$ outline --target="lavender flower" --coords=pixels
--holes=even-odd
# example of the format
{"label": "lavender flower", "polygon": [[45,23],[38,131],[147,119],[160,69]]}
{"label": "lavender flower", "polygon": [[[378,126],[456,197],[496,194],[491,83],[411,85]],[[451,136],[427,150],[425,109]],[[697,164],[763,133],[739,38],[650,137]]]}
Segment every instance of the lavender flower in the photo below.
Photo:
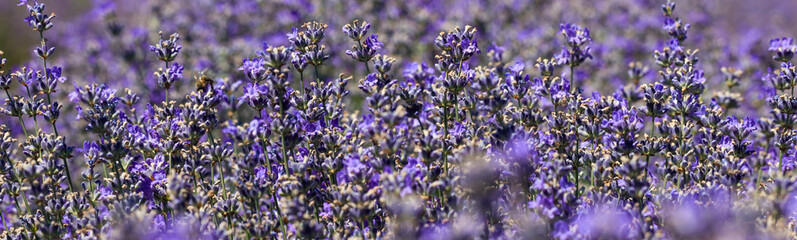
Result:
{"label": "lavender flower", "polygon": [[182,45],[181,45],[176,42],[180,39],[179,34],[173,34],[168,37],[168,39],[164,37],[162,32],[159,32],[160,39],[158,44],[149,46],[150,51],[151,51],[162,61],[166,62],[166,64],[174,60],[182,49]]}
{"label": "lavender flower", "polygon": [[54,25],[51,20],[57,16],[53,13],[49,14],[44,13],[45,4],[34,1],[33,0],[32,5],[30,1],[20,1],[19,6],[27,4],[27,9],[29,13],[29,16],[25,18],[25,22],[26,22],[35,30],[41,33],[52,28]]}
{"label": "lavender flower", "polygon": [[770,40],[770,45],[768,50],[774,53],[773,60],[781,62],[788,62],[792,59],[797,48],[794,44],[792,38],[788,38],[784,37],[785,38],[777,38]]}
{"label": "lavender flower", "polygon": [[173,63],[169,68],[165,69],[160,68],[154,73],[157,78],[157,81],[160,86],[165,89],[170,89],[174,83],[181,80],[183,76],[182,74],[184,67],[177,63]]}
{"label": "lavender flower", "polygon": [[[769,53],[759,46],[766,36],[736,31],[716,21],[723,16],[713,11],[698,11],[688,3],[679,13],[671,0],[658,7],[638,1],[597,1],[536,4],[532,12],[520,4],[441,1],[424,4],[401,2],[379,5],[340,0],[328,2],[196,1],[153,1],[119,2],[97,0],[86,13],[53,25],[54,14],[45,14],[42,2],[23,0],[18,3],[28,9],[26,22],[39,33],[39,44],[26,51],[35,62],[0,53],[0,88],[6,93],[0,123],[0,236],[10,239],[134,238],[173,239],[667,239],[782,238],[795,235],[797,116],[797,71],[791,62],[795,46],[790,38],[771,39]],[[181,33],[163,36],[150,47],[149,36],[162,28]],[[590,25],[592,30],[573,24],[550,25],[562,21],[561,15]],[[478,42],[490,41],[483,57]],[[74,87],[65,91],[58,86],[69,80]],[[343,25],[340,33],[327,32],[329,27]],[[652,76],[646,60],[658,68]],[[349,21],[353,16],[375,22]],[[364,74],[352,63],[366,65]],[[347,84],[356,78],[357,91]],[[475,26],[454,27],[467,22]]]}
{"label": "lavender flower", "polygon": [[358,41],[358,42],[364,38],[367,34],[367,32],[370,28],[370,24],[364,21],[360,24],[358,26],[358,20],[355,19],[351,24],[347,24],[343,26],[342,31],[347,34],[347,36],[353,40]]}

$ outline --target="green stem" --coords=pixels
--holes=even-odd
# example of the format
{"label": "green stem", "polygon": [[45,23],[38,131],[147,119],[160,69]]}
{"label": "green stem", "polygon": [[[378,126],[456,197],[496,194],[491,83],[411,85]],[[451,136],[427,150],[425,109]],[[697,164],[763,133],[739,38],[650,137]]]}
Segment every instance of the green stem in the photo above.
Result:
{"label": "green stem", "polygon": [[[223,193],[223,197],[227,198],[227,190],[225,184],[224,169],[222,166],[222,161],[220,161],[224,159],[218,159],[217,164],[218,170],[220,174]],[[212,146],[215,147],[217,146],[214,136],[213,137],[212,131],[208,131],[207,134]]]}
{"label": "green stem", "polygon": [[282,158],[282,163],[284,168],[285,174],[288,174],[289,172],[288,164],[288,160],[286,152],[284,133],[283,135],[281,132],[280,137],[282,145],[281,148]]}
{"label": "green stem", "polygon": [[652,123],[651,126],[651,135],[649,136],[653,137],[655,133],[655,117],[652,117],[651,122]]}
{"label": "green stem", "polygon": [[[284,169],[285,173],[288,174],[289,172],[288,164],[288,160],[286,152],[286,145],[284,133],[280,133],[280,140],[282,145],[281,148],[282,158],[282,162]],[[280,117],[284,122],[285,118],[285,111],[283,106],[280,106]]]}
{"label": "green stem", "polygon": [[576,84],[576,79],[574,73],[574,69],[575,67],[571,65],[569,69],[570,69],[570,79],[571,77],[570,85],[570,91],[572,94],[576,94],[577,89]]}
{"label": "green stem", "polygon": [[363,235],[363,239],[366,239],[367,240],[366,236],[366,232],[364,226],[364,220],[361,220],[360,223],[360,228]]}
{"label": "green stem", "polygon": [[778,166],[779,170],[781,170],[784,175],[785,173],[785,169],[781,166],[783,166],[783,155],[784,155],[782,150],[780,150],[779,153],[779,162]]}
{"label": "green stem", "polygon": [[447,117],[448,113],[447,105],[444,109],[443,117],[444,127],[443,148],[443,161],[444,161],[443,165],[446,174],[448,174],[448,168],[447,149],[448,129],[448,121]]}
{"label": "green stem", "polygon": [[286,226],[283,220],[282,214],[279,205],[278,200],[276,196],[276,191],[275,189],[273,193],[272,191],[272,197],[275,205],[275,209],[277,212],[280,224],[280,227],[282,232],[282,236],[283,240],[286,240],[288,232],[287,234]]}
{"label": "green stem", "polygon": [[[17,219],[19,220],[22,216],[24,213],[21,208],[19,204],[19,202],[17,196],[15,196],[13,197],[15,208],[16,206],[17,212]],[[33,232],[32,230],[27,227],[27,225],[23,225],[25,229],[29,232]],[[30,211],[28,208],[28,213],[30,213]],[[5,230],[8,231],[8,229]]]}
{"label": "green stem", "polygon": [[460,108],[457,94],[459,93],[455,92],[454,93],[454,99],[453,99],[455,102],[455,108],[453,109],[455,114],[455,118],[454,119],[455,123],[459,121],[459,108]]}
{"label": "green stem", "polygon": [[261,192],[260,194],[259,192],[258,195],[257,199],[253,200],[255,207],[256,207],[255,212],[257,217],[255,226],[259,225],[260,222],[262,217],[260,207],[260,200],[262,196]]}
{"label": "green stem", "polygon": [[[262,151],[263,151],[266,161],[266,163],[267,173],[271,173],[272,168],[270,159],[267,148],[267,142],[265,142],[269,139],[261,139]],[[263,109],[257,111],[261,114],[260,115],[261,119],[264,119],[264,115],[262,110]]]}
{"label": "green stem", "polygon": [[646,164],[645,171],[645,177],[647,178],[649,175],[648,167],[649,167],[650,160],[650,156],[647,156],[646,154],[646,158],[645,160]]}
{"label": "green stem", "polygon": [[[580,172],[579,153],[580,146],[581,142],[580,137],[578,134],[578,127],[576,124],[575,128],[576,134],[576,143],[574,146],[573,157],[573,161],[575,168],[576,176],[575,174],[576,188],[576,194],[579,198],[581,194],[580,185]],[[578,113],[576,109],[576,111],[573,116],[577,119],[579,119]],[[576,123],[580,121],[577,121],[573,123]]]}
{"label": "green stem", "polygon": [[228,196],[227,190],[225,185],[225,181],[224,170],[221,163],[223,162],[219,161],[217,164],[218,170],[220,172],[221,182],[223,193],[223,197],[227,198]]}
{"label": "green stem", "polygon": [[[35,115],[32,117],[34,121],[34,133],[38,135],[38,130],[37,115]],[[28,96],[31,102],[32,101],[33,101],[32,95],[31,94],[30,89],[29,87],[25,85],[25,88]]]}
{"label": "green stem", "polygon": [[232,222],[232,218],[230,214],[227,214],[227,216],[228,228],[232,229],[232,233],[229,237],[229,239],[233,239],[234,235],[235,237],[235,232],[236,228],[234,228]]}
{"label": "green stem", "polygon": [[[684,141],[686,134],[685,128],[683,132],[682,130],[679,137],[679,145],[680,143],[679,150],[679,155],[683,156],[684,154]],[[680,123],[683,128],[687,127],[685,123],[686,121],[685,113],[682,113],[681,116],[681,121]]]}
{"label": "green stem", "polygon": [[25,124],[21,116],[18,116],[18,118],[23,130],[27,140],[28,137],[29,139],[29,135],[26,129]]}
{"label": "green stem", "polygon": [[[211,164],[210,170],[211,172],[211,186],[208,188],[212,188],[213,183],[214,184],[212,180],[215,179],[215,170],[216,168]],[[214,218],[214,222],[217,228],[219,227],[219,223],[218,216],[216,213],[213,214]],[[215,203],[216,198],[211,198],[212,202]]]}
{"label": "green stem", "polygon": [[300,86],[303,96],[306,95],[306,92],[304,84],[303,71],[300,71],[300,78],[301,88]]}
{"label": "green stem", "polygon": [[[649,175],[648,167],[650,166],[650,156],[647,156],[646,154],[646,162],[645,173],[646,179]],[[652,117],[651,122],[651,133],[650,137],[652,138],[655,133],[655,117]]]}
{"label": "green stem", "polygon": [[[365,63],[367,74],[370,74],[370,69],[368,63],[368,61],[363,62]],[[360,49],[362,49],[362,45],[361,40],[358,40],[358,45]]]}
{"label": "green stem", "polygon": [[[459,120],[459,112],[460,108],[458,98],[458,92],[454,92],[454,95],[455,107],[454,111],[455,115],[455,122],[458,122]],[[457,77],[461,77],[462,73],[462,69],[463,61],[464,60],[460,59],[457,73]],[[465,89],[466,92],[467,91],[468,90]],[[466,93],[467,96],[467,92]]]}
{"label": "green stem", "polygon": [[270,158],[268,154],[267,148],[265,140],[261,140],[262,144],[262,147],[266,161],[266,166],[268,174],[269,173],[271,172],[271,163]]}
{"label": "green stem", "polygon": [[756,189],[757,190],[759,185],[761,181],[762,175],[762,171],[760,167],[757,171],[757,175],[755,184],[754,189]]}
{"label": "green stem", "polygon": [[0,213],[0,220],[2,220],[3,226],[5,230],[8,230],[8,226],[7,226],[5,218],[6,214],[4,213]]}
{"label": "green stem", "polygon": [[[29,136],[29,135],[27,131],[26,127],[21,115],[19,116],[18,117],[19,121],[21,125],[21,127],[26,137],[26,140]],[[9,94],[8,89],[6,89],[4,90],[9,100],[11,100],[12,99],[10,93]]]}
{"label": "green stem", "polygon": [[15,206],[17,211],[17,215],[18,215],[17,217],[21,216],[21,214],[25,214],[24,213],[21,208],[19,204],[18,197],[19,196],[14,196],[13,198]]}
{"label": "green stem", "polygon": [[[165,88],[165,101],[168,105],[169,101],[169,90],[170,86]],[[167,72],[169,71],[169,61],[163,61],[165,62],[165,66],[164,71]]]}
{"label": "green stem", "polygon": [[[42,49],[44,52],[47,52],[47,49],[45,49],[45,43],[46,43],[43,36],[43,32],[40,32],[40,36]],[[46,74],[47,66],[47,62],[46,58],[42,58],[43,62],[44,71],[45,75],[45,79],[47,78]]]}
{"label": "green stem", "polygon": [[30,206],[29,206],[27,198],[27,194],[23,191],[23,203],[24,203],[26,208],[29,215],[33,216]]}
{"label": "green stem", "polygon": [[323,81],[321,81],[319,72],[318,67],[317,65],[313,65],[314,67],[316,77],[316,81],[317,85],[316,87],[321,87],[320,84]]}

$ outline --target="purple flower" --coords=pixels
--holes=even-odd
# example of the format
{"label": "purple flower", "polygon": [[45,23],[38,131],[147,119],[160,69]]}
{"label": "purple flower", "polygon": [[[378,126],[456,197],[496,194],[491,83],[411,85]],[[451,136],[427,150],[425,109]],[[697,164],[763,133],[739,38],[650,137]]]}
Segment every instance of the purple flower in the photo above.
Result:
{"label": "purple flower", "polygon": [[182,80],[183,74],[182,76],[184,66],[177,63],[173,63],[169,68],[165,69],[159,69],[155,74],[158,83],[161,87],[166,89],[170,89],[175,82]]}
{"label": "purple flower", "polygon": [[26,22],[37,31],[41,33],[53,27],[52,19],[53,19],[57,16],[53,13],[48,15],[44,13],[45,5],[34,0],[32,6],[29,1],[22,1],[16,6],[21,6],[27,4],[27,9],[29,13],[29,16],[25,18],[25,22]]}
{"label": "purple flower", "polygon": [[182,45],[181,45],[176,42],[180,39],[179,34],[175,33],[169,36],[168,39],[164,38],[162,32],[159,32],[160,39],[157,45],[150,45],[149,47],[150,51],[154,52],[159,59],[167,63],[173,61],[182,49]]}
{"label": "purple flower", "polygon": [[488,51],[489,52],[491,57],[490,56],[491,61],[496,62],[501,62],[503,58],[503,56],[504,52],[505,54],[506,48],[498,45],[494,42],[488,47]]}
{"label": "purple flower", "polygon": [[560,25],[559,31],[564,35],[568,45],[572,48],[580,47],[584,45],[593,42],[590,36],[590,32],[588,28],[583,28],[575,24],[564,23]]}
{"label": "purple flower", "polygon": [[243,60],[242,66],[237,69],[241,71],[252,81],[257,82],[264,81],[266,77],[265,60],[261,58],[256,57],[251,59],[245,58]]}
{"label": "purple flower", "polygon": [[344,159],[343,164],[345,167],[345,172],[349,179],[355,179],[360,177],[364,172],[367,168],[367,166],[360,161],[360,157],[357,155],[349,155]]}
{"label": "purple flower", "polygon": [[424,88],[429,84],[433,84],[435,80],[434,76],[435,72],[434,68],[430,67],[424,62],[420,63],[416,62],[411,62],[402,72],[403,76],[409,81],[415,82]]}
{"label": "purple flower", "polygon": [[109,200],[113,198],[114,194],[113,190],[109,187],[104,185],[99,185],[98,188],[100,194],[99,197],[100,200]]}
{"label": "purple flower", "polygon": [[343,26],[342,31],[347,34],[348,37],[356,41],[359,41],[366,36],[367,32],[370,28],[370,24],[365,21],[358,25],[358,20],[354,20],[352,24],[347,24]]}
{"label": "purple flower", "polygon": [[726,130],[728,134],[738,141],[742,141],[746,138],[757,129],[756,121],[748,117],[743,118],[745,119],[739,120],[734,114],[725,120],[726,124]]}
{"label": "purple flower", "polygon": [[773,60],[781,62],[789,62],[793,57],[796,50],[797,52],[797,45],[794,45],[793,38],[789,37],[789,38],[784,37],[782,38],[776,38],[770,40],[770,45],[768,50],[774,53]]}
{"label": "purple flower", "polygon": [[319,217],[326,218],[330,218],[334,217],[334,214],[332,208],[332,204],[330,203],[325,203],[327,202],[323,203],[323,212],[322,210],[319,214]]}
{"label": "purple flower", "polygon": [[381,50],[384,44],[379,41],[377,35],[373,34],[366,38],[365,37],[365,41],[361,45],[358,41],[358,45],[354,45],[352,50],[346,50],[346,54],[350,56],[354,59],[360,62],[367,62],[374,58],[377,54],[377,51]]}
{"label": "purple flower", "polygon": [[364,47],[367,48],[375,50],[381,50],[384,45],[383,43],[378,40],[378,35],[374,34],[373,34],[369,36],[369,37],[365,39],[364,43]]}
{"label": "purple flower", "polygon": [[664,28],[673,39],[677,39],[679,42],[683,42],[687,37],[687,30],[691,27],[689,23],[685,24],[679,19],[675,19],[668,17],[665,20]]}
{"label": "purple flower", "polygon": [[253,108],[259,111],[268,107],[268,103],[269,101],[267,97],[269,92],[268,86],[264,84],[248,83],[244,88],[244,93],[239,99],[239,104],[243,103],[247,103]]}
{"label": "purple flower", "polygon": [[524,62],[518,61],[514,63],[514,64],[509,67],[508,67],[512,74],[513,75],[519,74],[524,70],[525,66]]}

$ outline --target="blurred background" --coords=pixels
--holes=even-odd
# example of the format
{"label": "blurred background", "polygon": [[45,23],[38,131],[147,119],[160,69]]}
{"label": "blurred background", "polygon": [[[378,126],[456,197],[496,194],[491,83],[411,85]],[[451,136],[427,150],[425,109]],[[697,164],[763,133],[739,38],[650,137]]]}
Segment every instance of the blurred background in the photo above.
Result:
{"label": "blurred background", "polygon": [[[0,51],[4,51],[10,65],[16,65],[26,61],[33,56],[32,46],[38,43],[39,34],[31,29],[23,19],[28,16],[25,6],[16,6],[19,0],[4,0],[0,7],[0,15],[3,19],[0,23]],[[56,13],[56,23],[74,19],[78,16],[87,12],[91,8],[92,4],[91,0],[62,0],[58,1],[44,1],[47,5],[47,11]]]}
{"label": "blurred background", "polygon": [[[797,9],[797,1],[771,0],[760,0],[756,1],[742,0],[693,0],[688,1],[677,1],[680,12],[687,6],[706,6],[710,12],[706,17],[712,17],[711,22],[719,28],[728,30],[727,38],[740,38],[746,32],[754,30],[771,37],[780,36],[797,36],[797,14],[793,14]],[[38,43],[38,36],[21,20],[27,15],[24,6],[16,7],[17,0],[4,0],[0,7],[0,14],[4,19],[0,24],[0,49],[6,53],[6,57],[11,65],[19,64],[28,60],[32,55],[31,46]],[[65,0],[49,1],[43,0],[47,5],[48,10],[57,14],[56,24],[61,26],[65,22],[73,21],[83,15],[90,14],[93,7],[103,4],[106,1],[80,0]],[[597,9],[595,14],[607,15],[624,10],[617,8]],[[653,3],[654,12],[658,10],[656,3],[660,4],[665,1],[628,0],[625,2],[647,4],[646,2]],[[150,6],[159,1],[142,1],[139,7]],[[520,1],[509,1],[518,4],[529,4],[540,1]],[[341,12],[342,16],[359,17],[350,13]],[[583,1],[560,1],[575,4],[585,3]],[[412,18],[415,12],[407,12],[405,17]],[[599,26],[589,26],[595,31],[600,31]],[[530,11],[529,15],[540,15],[540,12]],[[277,3],[286,3],[295,1],[273,1]],[[363,3],[372,1],[350,1],[354,3]],[[465,4],[479,1],[460,1]],[[146,16],[147,11],[137,13]],[[429,32],[430,36],[436,35],[436,32]],[[430,2],[434,1],[417,1],[417,3]],[[381,26],[390,27],[382,23],[377,23]],[[454,9],[450,14],[457,15]],[[257,0],[251,2],[269,2]],[[377,6],[380,1],[373,1]],[[302,22],[295,22],[296,27]],[[696,19],[685,19],[689,22]],[[190,3],[190,1],[174,1]],[[225,19],[215,19],[221,22]],[[119,0],[111,2],[124,2]],[[461,24],[473,24],[467,22]],[[307,5],[311,6],[310,0]],[[286,31],[290,29],[280,29]]]}

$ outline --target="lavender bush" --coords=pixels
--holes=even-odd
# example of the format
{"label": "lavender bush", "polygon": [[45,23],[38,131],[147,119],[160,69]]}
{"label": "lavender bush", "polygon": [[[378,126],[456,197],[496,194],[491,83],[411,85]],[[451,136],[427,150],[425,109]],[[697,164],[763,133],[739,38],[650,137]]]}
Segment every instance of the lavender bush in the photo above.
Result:
{"label": "lavender bush", "polygon": [[[755,35],[718,40],[726,29],[712,26],[711,14],[699,5],[676,10],[676,2],[622,1],[572,1],[509,3],[440,1],[422,4],[411,1],[376,4],[354,1],[304,2],[236,1],[96,1],[87,15],[60,23],[42,1],[20,0],[17,8],[30,14],[24,20],[39,37],[30,63],[8,67],[0,51],[0,87],[7,94],[0,121],[0,216],[4,239],[726,239],[797,239],[797,156],[797,68],[792,63],[797,47],[792,39]],[[621,8],[621,12],[603,16],[589,9]],[[558,24],[565,14],[578,21]]]}

